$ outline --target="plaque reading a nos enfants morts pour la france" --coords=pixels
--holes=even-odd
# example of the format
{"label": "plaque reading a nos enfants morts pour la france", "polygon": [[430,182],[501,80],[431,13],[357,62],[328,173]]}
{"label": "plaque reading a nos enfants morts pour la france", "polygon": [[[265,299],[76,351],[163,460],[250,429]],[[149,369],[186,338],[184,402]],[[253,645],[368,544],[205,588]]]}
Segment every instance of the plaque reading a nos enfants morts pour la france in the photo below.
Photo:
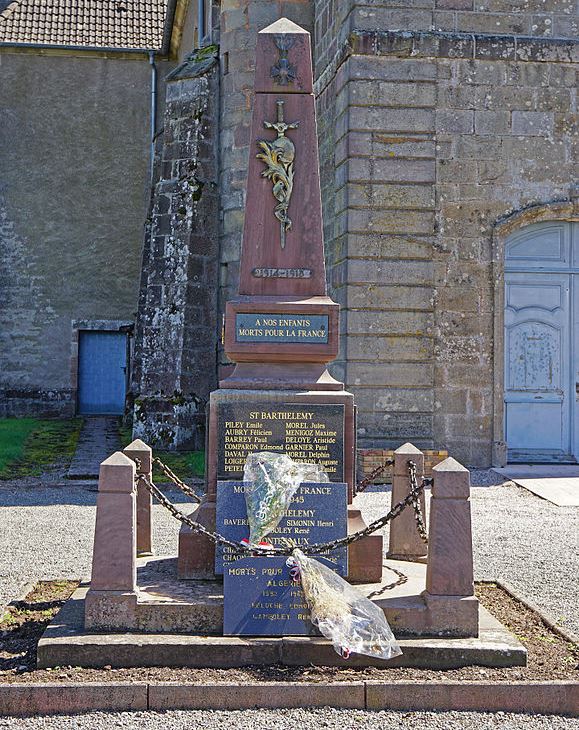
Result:
{"label": "plaque reading a nos enfants morts pour la france", "polygon": [[269,401],[248,402],[219,402],[217,417],[218,453],[217,476],[218,480],[243,479],[243,466],[249,453],[267,451],[286,454],[295,461],[319,464],[327,474],[330,481],[344,481],[344,404],[281,403]]}
{"label": "plaque reading a nos enfants morts pour la france", "polygon": [[[277,547],[285,546],[287,540],[297,547],[323,543],[345,537],[347,533],[347,483],[311,483],[307,482],[300,485],[277,529],[268,536],[267,540]],[[216,531],[229,539],[238,542],[249,537],[249,529],[243,482],[235,481],[220,481],[217,486]],[[230,547],[218,545],[216,550],[215,571],[219,576],[233,562],[243,558],[243,554],[235,554]],[[331,567],[340,575],[347,575],[347,547],[341,547],[323,555]]]}
{"label": "plaque reading a nos enfants morts pour la france", "polygon": [[243,635],[264,636],[319,635],[319,632],[310,621],[310,613],[304,597],[300,582],[292,579],[285,557],[249,557],[226,566],[224,574],[224,635]]}
{"label": "plaque reading a nos enfants morts pour la france", "polygon": [[293,344],[297,343],[316,344],[326,344],[328,340],[328,315],[310,315],[306,316],[282,314],[237,313],[235,336],[237,342],[273,342]]}

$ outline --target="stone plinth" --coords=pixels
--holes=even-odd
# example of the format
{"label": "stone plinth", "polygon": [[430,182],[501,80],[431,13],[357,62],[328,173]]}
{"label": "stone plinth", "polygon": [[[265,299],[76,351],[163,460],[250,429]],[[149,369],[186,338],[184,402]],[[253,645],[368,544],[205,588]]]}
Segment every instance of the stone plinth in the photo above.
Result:
{"label": "stone plinth", "polygon": [[121,452],[117,452],[101,463],[100,469],[91,580],[91,586],[86,599],[85,623],[87,628],[98,628],[122,624],[128,620],[133,607],[136,603],[136,508],[135,463]]}
{"label": "stone plinth", "polygon": [[478,632],[478,601],[474,595],[473,560],[470,497],[470,472],[454,459],[450,457],[433,468],[433,484],[430,508],[429,548],[426,576],[426,589],[424,596],[426,602],[436,614],[441,630],[447,628],[457,631],[463,630],[464,635],[476,636]]}
{"label": "stone plinth", "polygon": [[[137,489],[136,504],[137,514],[136,518],[137,524],[137,535],[136,539],[137,555],[152,555],[151,520],[152,495],[143,483],[137,482]],[[124,449],[123,453],[136,463],[136,476],[143,475],[152,481],[152,449],[140,439],[136,439]]]}
{"label": "stone plinth", "polygon": [[[222,389],[211,394],[208,442],[208,472],[207,493],[205,499],[193,514],[196,521],[211,530],[215,530],[216,488],[218,479],[242,478],[242,472],[220,471],[225,468],[223,453],[224,424],[225,420],[221,413],[235,413],[236,408],[240,414],[268,403],[271,409],[289,408],[305,410],[309,408],[323,419],[324,407],[331,407],[332,415],[337,407],[343,411],[341,427],[337,432],[340,446],[337,470],[329,475],[331,481],[345,481],[348,485],[348,534],[366,527],[359,510],[353,502],[355,469],[354,410],[353,395],[345,391],[319,392],[277,392],[273,390],[246,390]],[[214,577],[214,543],[204,536],[195,533],[184,525],[180,530],[178,570],[180,578],[205,579]],[[382,535],[373,535],[350,546],[348,554],[349,568],[348,579],[355,582],[365,582],[379,580],[382,572]],[[267,450],[264,445],[252,447],[252,451]]]}
{"label": "stone plinth", "polygon": [[[525,666],[526,650],[505,628],[484,609],[480,607],[480,632],[476,638],[462,638],[438,634],[433,628],[433,621],[441,622],[443,607],[429,606],[420,594],[425,578],[425,566],[419,563],[386,560],[386,565],[404,573],[408,579],[404,584],[391,586],[395,574],[386,569],[381,582],[359,586],[359,590],[382,608],[403,649],[403,655],[387,662],[355,654],[347,661],[340,658],[323,637],[222,637],[223,585],[216,581],[178,581],[175,577],[175,558],[138,559],[138,601],[125,602],[124,626],[116,613],[117,626],[111,631],[92,632],[84,627],[86,585],[78,588],[46,631],[38,645],[38,666],[45,667],[68,665],[94,667],[174,666],[227,667],[281,663],[288,665],[317,664],[327,666],[407,666],[446,669],[473,664],[484,666]],[[472,598],[463,598],[472,606]]]}
{"label": "stone plinth", "polygon": [[[388,557],[392,559],[424,561],[427,549],[418,531],[413,509],[409,505],[390,525],[390,532]],[[419,483],[423,476],[424,470],[424,456],[422,452],[411,444],[406,443],[394,452],[394,462],[392,486],[392,505],[396,504],[405,498],[410,492],[410,486],[408,464],[413,461],[416,465],[416,475]],[[425,499],[423,491],[420,496],[420,506],[426,522]]]}

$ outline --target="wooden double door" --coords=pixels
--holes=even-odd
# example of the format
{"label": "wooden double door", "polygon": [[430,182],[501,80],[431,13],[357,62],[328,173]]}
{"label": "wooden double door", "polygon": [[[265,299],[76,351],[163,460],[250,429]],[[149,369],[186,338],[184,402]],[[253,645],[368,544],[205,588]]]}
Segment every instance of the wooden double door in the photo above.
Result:
{"label": "wooden double door", "polygon": [[579,223],[551,222],[530,226],[519,231],[507,241],[505,256],[505,433],[509,462],[575,462],[579,460]]}

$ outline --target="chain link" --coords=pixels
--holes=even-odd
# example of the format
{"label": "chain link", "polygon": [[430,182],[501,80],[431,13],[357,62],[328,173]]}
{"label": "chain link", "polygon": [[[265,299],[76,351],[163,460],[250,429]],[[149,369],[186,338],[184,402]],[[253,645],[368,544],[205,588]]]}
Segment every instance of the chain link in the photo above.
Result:
{"label": "chain link", "polygon": [[421,508],[420,499],[420,494],[426,485],[427,480],[423,478],[421,487],[423,488],[418,492],[417,468],[415,462],[409,460],[408,466],[410,485],[410,494],[414,496],[411,503],[413,508],[418,532],[423,542],[428,546],[428,537],[424,519]]}
{"label": "chain link", "polygon": [[394,459],[386,459],[383,464],[377,467],[358,483],[356,489],[356,493],[359,493],[365,490],[377,477],[382,475],[386,471],[388,467],[394,465]]}
{"label": "chain link", "polygon": [[[219,533],[209,530],[183,513],[168,500],[154,483],[145,475],[139,475],[138,480],[143,482],[154,497],[178,520],[189,527],[195,532],[203,534],[215,543],[229,547],[236,553],[244,553],[249,555],[270,556],[286,556],[292,553],[293,547],[282,548],[251,546],[229,540]],[[324,543],[305,546],[299,548],[306,554],[318,554],[347,546],[364,538],[387,525],[391,520],[396,518],[407,506],[412,505],[416,514],[420,513],[419,499],[424,487],[424,483],[418,484],[416,477],[414,464],[414,483],[410,477],[411,488],[409,494],[402,500],[392,507],[387,514],[371,523],[365,528],[345,537]],[[409,475],[411,475],[411,469],[409,463]]]}
{"label": "chain link", "polygon": [[153,457],[153,462],[158,465],[163,472],[170,480],[173,483],[186,495],[200,503],[202,499],[192,488],[185,483],[166,465],[157,457]]}

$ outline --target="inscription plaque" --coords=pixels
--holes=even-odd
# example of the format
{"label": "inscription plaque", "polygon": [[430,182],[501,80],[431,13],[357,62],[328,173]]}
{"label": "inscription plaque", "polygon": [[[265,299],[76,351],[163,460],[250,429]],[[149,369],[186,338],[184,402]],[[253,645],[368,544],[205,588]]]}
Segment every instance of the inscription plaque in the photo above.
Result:
{"label": "inscription plaque", "polygon": [[[275,531],[268,535],[267,540],[277,547],[283,547],[288,540],[297,547],[327,542],[339,538],[345,537],[347,533],[347,483],[302,483],[291,502],[288,510]],[[249,537],[249,529],[244,491],[244,483],[239,481],[225,481],[217,483],[216,530],[227,538],[238,542]],[[228,546],[218,545],[216,549],[215,568],[216,574],[222,574],[229,564],[244,559],[243,555],[235,554]],[[321,555],[326,558],[328,564],[340,575],[347,575],[347,548],[343,547]]]}
{"label": "inscription plaque", "polygon": [[252,271],[252,275],[256,278],[287,278],[306,279],[311,278],[312,274],[311,269],[303,268],[254,268]]}
{"label": "inscription plaque", "polygon": [[344,404],[281,403],[269,401],[248,403],[240,402],[220,402],[217,407],[217,433],[218,453],[217,476],[219,480],[242,479],[244,465],[248,454],[260,451],[285,453],[295,461],[319,464],[328,475],[330,481],[342,482],[344,477]]}
{"label": "inscription plaque", "polygon": [[248,557],[226,566],[224,577],[224,635],[252,635],[256,636],[297,635],[319,635],[319,631],[314,627],[309,618],[309,610],[304,597],[300,582],[293,581],[285,557]]}
{"label": "inscription plaque", "polygon": [[236,342],[272,342],[289,343],[328,344],[328,315],[308,315],[308,316],[281,314],[237,313],[236,318]]}

